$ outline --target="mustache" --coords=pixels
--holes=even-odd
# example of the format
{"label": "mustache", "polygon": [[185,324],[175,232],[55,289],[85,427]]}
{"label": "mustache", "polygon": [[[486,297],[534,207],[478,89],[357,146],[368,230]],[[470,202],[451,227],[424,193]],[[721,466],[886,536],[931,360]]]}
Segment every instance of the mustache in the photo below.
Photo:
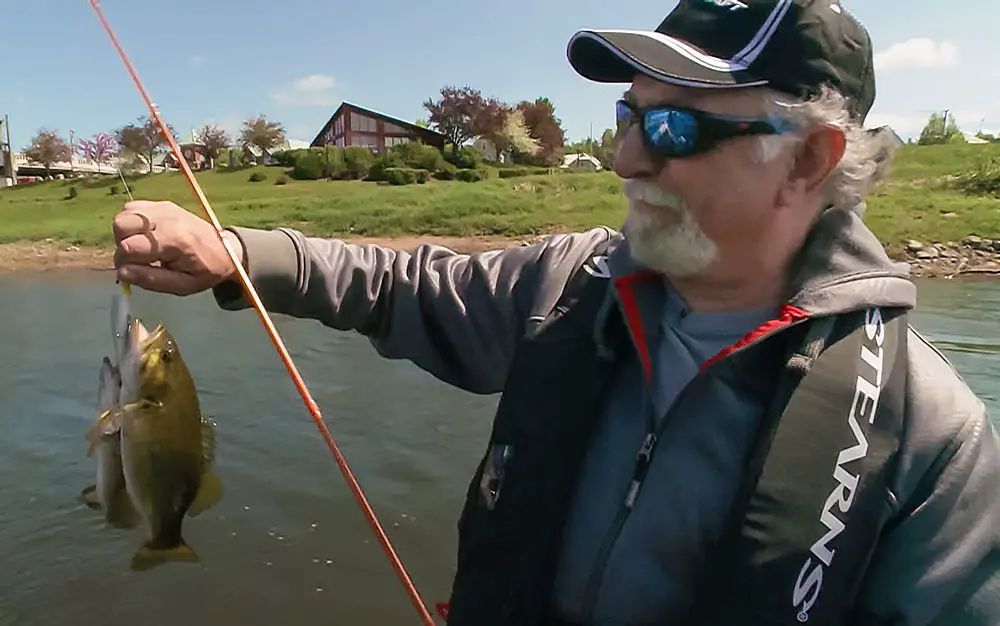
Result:
{"label": "mustache", "polygon": [[625,179],[623,182],[623,193],[629,200],[636,201],[641,201],[651,205],[667,207],[678,209],[684,208],[685,204],[683,200],[678,196],[650,183],[635,179]]}

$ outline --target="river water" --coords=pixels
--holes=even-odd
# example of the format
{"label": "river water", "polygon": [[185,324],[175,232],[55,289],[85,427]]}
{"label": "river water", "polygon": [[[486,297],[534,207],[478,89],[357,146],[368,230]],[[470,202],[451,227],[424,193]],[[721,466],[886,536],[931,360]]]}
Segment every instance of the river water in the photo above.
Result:
{"label": "river water", "polygon": [[[111,530],[77,499],[81,489],[94,480],[94,462],[86,458],[84,434],[94,419],[99,362],[111,348],[108,307],[115,286],[106,272],[56,272],[0,278],[0,625],[61,626],[84,623],[112,626],[371,624],[416,624],[421,623],[355,502],[254,312],[220,312],[209,294],[180,299],[136,291],[136,314],[169,325],[200,387],[204,411],[218,422],[218,469],[226,494],[219,506],[185,524],[185,537],[202,558],[202,566],[169,566],[136,575],[127,565],[144,532]],[[447,598],[453,570],[457,519],[466,486],[486,440],[496,397],[480,397],[451,389],[406,362],[380,359],[361,336],[329,330],[314,322],[275,316],[276,324],[340,446],[427,604]],[[1000,415],[1000,282],[927,281],[921,283],[914,325],[942,348],[975,391]]]}

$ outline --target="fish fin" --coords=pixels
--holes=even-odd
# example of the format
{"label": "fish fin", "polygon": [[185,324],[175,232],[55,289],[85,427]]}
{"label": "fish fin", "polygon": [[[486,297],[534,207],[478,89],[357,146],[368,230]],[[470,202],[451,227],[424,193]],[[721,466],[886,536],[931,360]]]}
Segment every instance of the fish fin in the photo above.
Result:
{"label": "fish fin", "polygon": [[105,515],[105,519],[111,526],[121,529],[131,529],[137,527],[140,523],[142,518],[138,511],[135,507],[128,493],[125,489],[121,489],[112,493]]}
{"label": "fish fin", "polygon": [[201,419],[202,451],[203,462],[205,467],[210,467],[214,465],[216,450],[216,425],[213,421],[203,415]]}
{"label": "fish fin", "polygon": [[102,437],[109,436],[113,436],[119,433],[121,426],[121,420],[125,410],[119,407],[115,407],[104,411],[99,415],[96,421],[87,432],[85,438],[90,443],[86,456],[90,457]]}
{"label": "fish fin", "polygon": [[100,501],[96,486],[97,485],[89,485],[82,490],[80,495],[85,504],[92,509],[97,510],[101,510],[103,507]]}
{"label": "fish fin", "polygon": [[153,548],[147,543],[142,545],[133,556],[131,562],[131,569],[135,571],[145,571],[167,563],[199,563],[200,559],[195,551],[181,539],[178,545],[171,548],[161,549]]}
{"label": "fish fin", "polygon": [[199,489],[194,500],[188,510],[188,516],[195,517],[216,505],[222,499],[224,491],[221,481],[217,475],[208,468],[201,477]]}

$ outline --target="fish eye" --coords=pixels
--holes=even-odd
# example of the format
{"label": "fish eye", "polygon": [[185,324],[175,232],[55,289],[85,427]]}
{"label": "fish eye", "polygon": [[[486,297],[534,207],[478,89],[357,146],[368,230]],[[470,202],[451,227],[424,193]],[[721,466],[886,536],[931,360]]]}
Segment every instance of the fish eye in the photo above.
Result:
{"label": "fish eye", "polygon": [[161,359],[164,363],[168,363],[172,360],[173,356],[173,351],[168,349],[164,351],[161,355]]}

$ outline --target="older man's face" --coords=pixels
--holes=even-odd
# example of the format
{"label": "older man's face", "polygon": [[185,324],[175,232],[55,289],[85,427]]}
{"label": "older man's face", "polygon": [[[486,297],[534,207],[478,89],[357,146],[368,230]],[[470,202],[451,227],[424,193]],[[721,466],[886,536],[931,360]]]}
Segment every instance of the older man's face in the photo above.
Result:
{"label": "older man's face", "polygon": [[[650,154],[644,144],[639,127],[634,126],[620,138],[613,168],[625,181],[625,192],[629,200],[629,213],[623,228],[635,258],[640,263],[674,278],[692,277],[712,270],[728,275],[730,269],[745,268],[759,258],[760,246],[765,246],[776,215],[775,205],[777,192],[788,172],[789,158],[778,158],[762,164],[756,158],[756,137],[743,137],[725,141],[712,151],[685,158],[667,159]],[[764,114],[759,90],[739,91],[683,88],[663,83],[639,75],[627,94],[635,105],[676,104],[715,113],[758,117]]]}

